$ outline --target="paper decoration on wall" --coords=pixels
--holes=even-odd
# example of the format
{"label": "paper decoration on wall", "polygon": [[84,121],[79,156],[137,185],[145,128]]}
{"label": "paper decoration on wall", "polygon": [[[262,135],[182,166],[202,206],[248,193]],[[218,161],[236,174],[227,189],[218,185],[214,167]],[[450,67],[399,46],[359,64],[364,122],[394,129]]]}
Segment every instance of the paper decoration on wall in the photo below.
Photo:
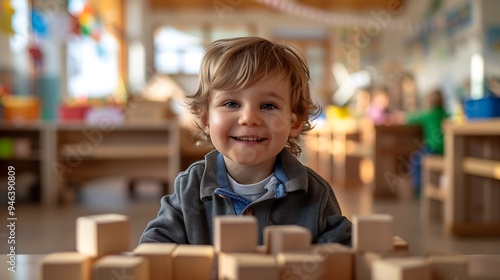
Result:
{"label": "paper decoration on wall", "polygon": [[43,64],[43,60],[44,56],[42,51],[39,45],[32,43],[30,47],[29,48],[29,53],[33,61],[35,69],[38,70],[42,68]]}
{"label": "paper decoration on wall", "polygon": [[496,54],[500,53],[500,26],[491,26],[486,28],[487,46],[487,50],[491,51],[492,53],[496,53]]}
{"label": "paper decoration on wall", "polygon": [[91,6],[87,2],[82,10],[76,17],[77,21],[78,19],[79,33],[81,35],[88,36],[92,37],[95,41],[99,41],[101,38],[103,30],[103,27],[95,12]]}
{"label": "paper decoration on wall", "polygon": [[9,35],[13,35],[14,31],[12,27],[12,17],[15,12],[10,2],[10,0],[0,0],[0,32],[5,33]]}
{"label": "paper decoration on wall", "polygon": [[42,13],[35,8],[32,8],[31,18],[32,26],[32,32],[39,36],[44,37],[47,35],[47,22]]}

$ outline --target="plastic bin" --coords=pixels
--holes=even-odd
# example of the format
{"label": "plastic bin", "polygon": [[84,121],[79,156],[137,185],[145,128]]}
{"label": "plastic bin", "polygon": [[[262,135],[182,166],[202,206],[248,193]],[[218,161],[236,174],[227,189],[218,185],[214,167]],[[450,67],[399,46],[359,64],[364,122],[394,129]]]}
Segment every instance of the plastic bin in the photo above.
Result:
{"label": "plastic bin", "polygon": [[472,99],[464,101],[464,113],[467,118],[472,119],[487,118],[491,118],[500,117],[500,98],[491,95],[480,99]]}

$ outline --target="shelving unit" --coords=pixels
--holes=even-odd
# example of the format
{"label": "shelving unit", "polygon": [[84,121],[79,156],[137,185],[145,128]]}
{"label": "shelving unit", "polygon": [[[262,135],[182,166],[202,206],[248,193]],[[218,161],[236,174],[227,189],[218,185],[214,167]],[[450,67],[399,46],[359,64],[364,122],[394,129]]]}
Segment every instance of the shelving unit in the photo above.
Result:
{"label": "shelving unit", "polygon": [[305,144],[306,164],[326,179],[340,186],[358,185],[372,181],[373,173],[366,170],[372,170],[372,161],[373,153],[372,149],[373,133],[373,123],[367,119],[362,120],[351,118],[338,118],[317,126],[307,134]]}
{"label": "shelving unit", "polygon": [[439,155],[427,155],[423,158],[422,165],[422,185],[423,189],[422,204],[422,218],[424,222],[429,218],[439,220],[443,219],[443,213],[444,205],[446,202],[446,189],[450,186],[441,184],[441,179],[444,174],[445,166],[444,161],[444,157]]}
{"label": "shelving unit", "polygon": [[[19,155],[14,152],[10,157],[0,158],[0,170],[4,170],[6,175],[8,166],[12,166],[15,168],[16,180],[27,174],[34,177],[36,181],[43,182],[47,180],[47,176],[44,172],[43,164],[42,163],[44,154],[42,150],[43,144],[44,146],[43,139],[45,133],[44,126],[40,123],[0,123],[1,136],[0,137],[10,139],[13,143],[17,140],[22,139],[28,143],[27,149],[23,155]],[[30,188],[34,186],[22,186],[18,184],[16,188],[18,194],[25,194],[31,192],[33,189],[19,189],[26,187]],[[18,199],[24,198],[19,195]]]}
{"label": "shelving unit", "polygon": [[445,123],[444,127],[446,140],[445,149],[445,171],[449,179],[449,187],[446,192],[445,217],[445,230],[451,234],[461,236],[496,236],[500,235],[500,178],[500,119],[468,121],[461,124],[450,122]]}
{"label": "shelving unit", "polygon": [[20,137],[28,137],[33,144],[33,155],[25,158],[12,158],[0,159],[0,165],[5,171],[8,165],[14,165],[19,172],[25,171],[36,172],[40,182],[42,204],[49,206],[56,205],[69,191],[68,182],[77,182],[107,176],[124,176],[132,180],[144,178],[158,179],[165,186],[164,193],[173,192],[173,183],[180,170],[180,149],[179,128],[176,120],[158,123],[89,126],[82,123],[32,123],[18,124],[4,123],[0,124],[0,129],[3,137],[13,138]]}

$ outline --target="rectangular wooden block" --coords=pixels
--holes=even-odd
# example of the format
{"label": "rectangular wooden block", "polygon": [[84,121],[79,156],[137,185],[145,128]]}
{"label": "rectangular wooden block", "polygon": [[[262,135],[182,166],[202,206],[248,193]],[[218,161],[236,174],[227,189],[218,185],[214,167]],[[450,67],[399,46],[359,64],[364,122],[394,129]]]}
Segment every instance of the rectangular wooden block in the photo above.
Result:
{"label": "rectangular wooden block", "polygon": [[372,279],[375,280],[431,280],[431,267],[429,262],[425,259],[421,257],[408,257],[406,258],[393,258],[381,259],[377,260],[373,263],[372,270]]}
{"label": "rectangular wooden block", "polygon": [[276,257],[280,271],[280,279],[290,279],[313,280],[324,279],[325,263],[323,257],[319,255],[315,255],[311,253],[305,253],[286,252],[282,253],[278,253]]}
{"label": "rectangular wooden block", "polygon": [[147,259],[149,264],[150,280],[173,280],[172,265],[172,254],[177,245],[178,244],[164,243],[144,243],[141,244],[133,250],[133,255]]}
{"label": "rectangular wooden block", "polygon": [[94,280],[126,279],[130,279],[145,280],[149,279],[150,274],[149,270],[149,266],[147,260],[141,257],[137,257],[123,256],[114,255],[112,256],[106,256],[98,260],[94,265]]}
{"label": "rectangular wooden block", "polygon": [[214,218],[214,246],[216,252],[254,252],[256,251],[258,236],[258,230],[257,219],[252,216],[218,216]]}
{"label": "rectangular wooden block", "polygon": [[254,280],[258,279],[263,280],[279,280],[279,271],[277,262],[274,256],[270,255],[264,255],[256,253],[219,253],[218,258],[218,279],[231,280]]}
{"label": "rectangular wooden block", "polygon": [[99,257],[105,255],[121,253],[121,252],[128,251],[130,246],[130,228],[128,216],[117,214],[105,214],[101,215],[79,217],[76,222],[76,228],[77,252],[94,257]]}
{"label": "rectangular wooden block", "polygon": [[432,280],[443,279],[450,279],[457,280],[468,279],[468,260],[466,256],[460,255],[437,255],[433,256],[429,256],[428,259],[431,265],[432,273]]}
{"label": "rectangular wooden block", "polygon": [[40,270],[41,280],[63,279],[86,280],[91,280],[91,265],[92,259],[88,256],[75,252],[59,252],[50,254],[43,258],[40,263]]}
{"label": "rectangular wooden block", "polygon": [[212,272],[214,265],[214,255],[215,251],[213,246],[205,245],[178,245],[172,254],[173,260],[173,279],[194,279],[201,280],[205,279],[210,280],[212,277]]}
{"label": "rectangular wooden block", "polygon": [[483,280],[490,279],[500,279],[500,255],[467,255],[468,261],[468,273],[471,279]]}
{"label": "rectangular wooden block", "polygon": [[372,280],[372,269],[374,262],[381,259],[390,258],[400,258],[407,257],[410,255],[406,252],[389,252],[355,252],[355,278],[353,279],[360,280]]}
{"label": "rectangular wooden block", "polygon": [[311,233],[308,229],[300,226],[294,225],[280,225],[276,226],[267,226],[264,231],[264,244],[266,245],[268,254],[277,254],[283,252],[290,252],[309,251],[311,247],[312,238]]}
{"label": "rectangular wooden block", "polygon": [[356,251],[363,252],[371,251],[376,252],[380,252],[393,251],[394,246],[393,242],[394,232],[392,216],[385,214],[374,214],[370,215],[353,215],[353,224],[352,239],[353,247]]}
{"label": "rectangular wooden block", "polygon": [[322,279],[327,280],[327,279],[346,280],[352,280],[354,276],[354,251],[351,249],[341,244],[335,243],[330,243],[326,244],[314,244],[311,251],[313,255],[318,255],[324,257],[325,267],[324,275]]}

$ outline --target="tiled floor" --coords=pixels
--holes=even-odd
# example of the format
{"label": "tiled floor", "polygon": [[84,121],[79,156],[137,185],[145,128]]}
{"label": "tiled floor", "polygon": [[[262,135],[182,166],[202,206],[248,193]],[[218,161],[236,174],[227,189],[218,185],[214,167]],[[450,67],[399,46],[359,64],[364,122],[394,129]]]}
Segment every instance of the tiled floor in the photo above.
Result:
{"label": "tiled floor", "polygon": [[[148,221],[155,217],[159,207],[159,195],[160,187],[153,182],[141,182],[136,198],[129,198],[125,180],[111,178],[94,182],[87,185],[81,191],[75,204],[49,209],[34,205],[24,204],[18,205],[17,214],[16,242],[18,254],[42,254],[60,251],[72,251],[76,250],[75,241],[75,226],[76,218],[80,216],[105,213],[121,213],[129,216],[131,220],[131,249],[137,245],[140,236]],[[441,224],[424,221],[420,218],[419,200],[412,198],[395,201],[372,201],[368,185],[349,189],[334,188],[345,215],[350,218],[355,214],[380,213],[388,213],[394,217],[396,234],[408,241],[411,253],[416,255],[457,253],[458,254],[500,254],[500,238],[457,238],[444,235]],[[7,251],[6,232],[3,228],[0,237],[0,247],[2,255]]]}

